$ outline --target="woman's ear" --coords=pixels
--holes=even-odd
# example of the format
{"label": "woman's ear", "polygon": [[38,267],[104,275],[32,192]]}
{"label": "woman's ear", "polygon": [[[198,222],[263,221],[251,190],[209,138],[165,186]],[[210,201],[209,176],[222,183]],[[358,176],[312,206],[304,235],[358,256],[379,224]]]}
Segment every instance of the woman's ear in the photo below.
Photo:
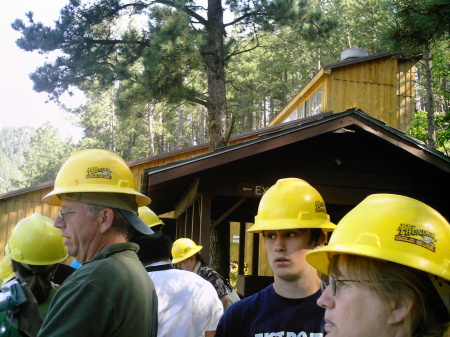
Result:
{"label": "woman's ear", "polygon": [[412,309],[413,303],[413,299],[410,297],[398,297],[392,305],[390,311],[391,309],[391,312],[388,318],[388,324],[398,324],[404,321],[407,316],[408,316]]}

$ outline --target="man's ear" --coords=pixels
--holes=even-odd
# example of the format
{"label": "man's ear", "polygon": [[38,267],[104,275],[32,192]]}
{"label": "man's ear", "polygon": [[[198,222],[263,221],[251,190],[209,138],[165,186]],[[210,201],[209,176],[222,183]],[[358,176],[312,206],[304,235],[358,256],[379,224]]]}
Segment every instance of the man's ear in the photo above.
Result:
{"label": "man's ear", "polygon": [[413,304],[413,299],[410,297],[400,297],[396,299],[394,303],[392,303],[391,308],[390,307],[391,312],[388,318],[388,324],[397,324],[402,323],[409,314],[411,312]]}
{"label": "man's ear", "polygon": [[112,224],[114,220],[114,213],[112,209],[106,208],[99,212],[100,221],[99,228],[100,233],[104,233],[108,231],[112,226]]}
{"label": "man's ear", "polygon": [[317,244],[315,245],[313,249],[319,248],[324,246],[326,239],[326,233],[322,231],[320,236],[318,240],[317,239]]}

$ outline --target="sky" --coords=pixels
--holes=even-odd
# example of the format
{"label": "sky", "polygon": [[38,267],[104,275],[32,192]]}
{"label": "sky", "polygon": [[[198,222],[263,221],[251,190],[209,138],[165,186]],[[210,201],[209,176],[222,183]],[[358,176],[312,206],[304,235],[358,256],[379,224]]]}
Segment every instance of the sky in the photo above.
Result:
{"label": "sky", "polygon": [[[51,121],[60,131],[62,138],[70,136],[76,141],[81,138],[82,132],[80,128],[74,127],[70,121],[71,115],[63,110],[59,109],[57,105],[51,102],[46,104],[48,98],[46,93],[37,93],[32,89],[33,83],[29,78],[29,74],[45,63],[46,55],[40,55],[36,52],[27,52],[16,46],[15,41],[21,35],[12,29],[11,24],[17,17],[26,21],[25,13],[30,11],[34,12],[35,21],[50,25],[58,19],[60,10],[69,0],[16,0],[12,2],[0,1],[0,109],[0,130],[4,127],[17,127],[26,126],[39,127],[47,121]],[[64,103],[74,107],[82,101],[83,96],[79,95],[73,99],[66,99]]]}

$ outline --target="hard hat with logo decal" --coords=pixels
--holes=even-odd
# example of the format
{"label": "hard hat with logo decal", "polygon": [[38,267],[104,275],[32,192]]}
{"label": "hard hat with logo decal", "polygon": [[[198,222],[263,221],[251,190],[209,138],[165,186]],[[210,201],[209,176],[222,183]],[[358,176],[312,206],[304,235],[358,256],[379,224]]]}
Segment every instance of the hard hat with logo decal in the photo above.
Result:
{"label": "hard hat with logo decal", "polygon": [[75,152],[63,165],[57,175],[54,186],[54,190],[46,195],[42,200],[50,205],[61,206],[61,200],[58,195],[69,193],[84,192],[94,192],[126,194],[134,196],[138,206],[144,206],[150,203],[151,199],[137,191],[133,174],[123,159],[119,156],[109,151],[97,149],[91,149]]}
{"label": "hard hat with logo decal", "polygon": [[254,225],[249,228],[247,232],[260,233],[266,230],[283,230],[305,228],[319,228],[326,232],[333,231],[336,226],[330,220],[330,218],[326,211],[324,200],[317,190],[305,181],[297,178],[287,178],[279,180],[267,190],[261,199],[255,219]]}
{"label": "hard hat with logo decal", "polygon": [[142,206],[138,208],[138,216],[143,220],[146,225],[150,227],[154,227],[160,225],[162,228],[165,224],[160,219],[149,207],[145,206]]}
{"label": "hard hat with logo decal", "polygon": [[11,262],[11,258],[7,255],[5,255],[1,263],[0,264],[0,277],[3,285],[9,281],[14,278],[14,274],[12,268]]}
{"label": "hard hat with logo decal", "polygon": [[64,244],[64,239],[59,228],[54,227],[53,222],[50,218],[44,216],[38,213],[35,213],[29,217],[22,219],[15,227],[11,235],[5,250],[7,255],[13,260],[22,263],[32,265],[49,265],[61,262],[68,258],[66,247]]}
{"label": "hard hat with logo decal", "polygon": [[172,250],[171,250],[173,258],[172,263],[178,263],[194,255],[198,252],[204,247],[200,245],[196,245],[196,243],[192,240],[188,238],[180,238],[173,243]]}
{"label": "hard hat with logo decal", "polygon": [[375,194],[369,196],[344,216],[333,233],[327,246],[314,250],[306,255],[307,261],[319,271],[328,275],[330,258],[336,254],[351,254],[389,261],[417,269],[450,281],[450,225],[441,214],[427,205],[417,200],[404,196],[389,194]]}

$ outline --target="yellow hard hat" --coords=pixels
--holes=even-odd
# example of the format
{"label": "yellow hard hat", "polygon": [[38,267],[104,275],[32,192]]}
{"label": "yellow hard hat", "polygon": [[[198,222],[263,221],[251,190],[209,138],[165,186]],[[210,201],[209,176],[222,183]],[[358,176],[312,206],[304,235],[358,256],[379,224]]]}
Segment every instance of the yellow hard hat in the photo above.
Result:
{"label": "yellow hard hat", "polygon": [[164,226],[165,224],[159,218],[149,207],[145,206],[142,206],[138,208],[138,215],[145,224],[151,228],[152,227],[159,225]]}
{"label": "yellow hard hat", "polygon": [[12,269],[11,258],[7,255],[6,254],[3,258],[2,262],[0,264],[0,277],[2,281],[2,285],[3,285],[15,277]]}
{"label": "yellow hard hat", "polygon": [[173,259],[171,263],[177,263],[182,261],[194,255],[198,252],[204,247],[200,245],[196,245],[196,243],[192,240],[188,238],[180,238],[173,243],[172,250],[171,249]]}
{"label": "yellow hard hat", "polygon": [[64,244],[64,239],[61,234],[61,230],[55,227],[51,219],[38,213],[35,213],[29,217],[22,219],[15,227],[11,235],[5,250],[7,255],[13,260],[21,263],[33,265],[49,265],[61,262],[68,258],[67,250]]}
{"label": "yellow hard hat", "polygon": [[331,257],[336,254],[351,254],[389,261],[410,267],[450,280],[450,226],[443,216],[427,205],[417,200],[404,196],[389,194],[374,194],[369,196],[343,217],[332,235],[328,245],[310,252],[306,256],[307,261],[318,270],[325,274],[329,274],[329,262]]}
{"label": "yellow hard hat", "polygon": [[326,207],[323,199],[319,192],[305,181],[297,178],[287,178],[279,180],[265,192],[260,202],[254,225],[249,228],[247,232],[260,233],[266,230],[281,230],[305,228],[319,228],[326,232],[333,231],[336,226],[330,222],[330,218],[326,211]]}
{"label": "yellow hard hat", "polygon": [[137,191],[133,174],[123,159],[119,156],[109,151],[96,149],[89,149],[76,152],[63,164],[57,175],[54,186],[54,190],[46,195],[42,200],[49,205],[61,206],[61,200],[57,195],[68,193],[82,192],[105,193],[113,193],[134,195],[138,206],[144,206],[150,203],[151,199]]}

